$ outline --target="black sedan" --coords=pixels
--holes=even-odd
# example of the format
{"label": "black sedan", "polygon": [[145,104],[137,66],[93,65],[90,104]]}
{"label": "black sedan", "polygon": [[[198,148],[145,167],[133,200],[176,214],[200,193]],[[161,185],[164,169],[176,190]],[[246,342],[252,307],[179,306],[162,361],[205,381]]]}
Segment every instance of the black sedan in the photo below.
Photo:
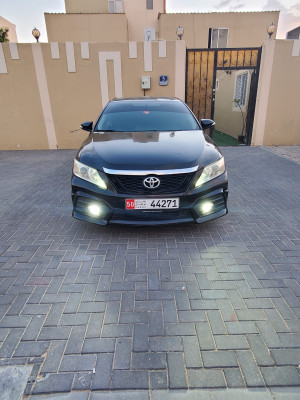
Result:
{"label": "black sedan", "polygon": [[144,98],[116,99],[109,102],[100,115],[96,123],[86,122],[81,125],[82,129],[91,132],[78,151],[74,162],[72,184],[73,216],[78,219],[103,225],[110,223],[142,225],[155,225],[188,222],[202,223],[223,216],[228,212],[227,207],[228,182],[224,159],[220,151],[203,131],[214,125],[214,121],[202,119],[200,124],[187,106],[177,98]]}

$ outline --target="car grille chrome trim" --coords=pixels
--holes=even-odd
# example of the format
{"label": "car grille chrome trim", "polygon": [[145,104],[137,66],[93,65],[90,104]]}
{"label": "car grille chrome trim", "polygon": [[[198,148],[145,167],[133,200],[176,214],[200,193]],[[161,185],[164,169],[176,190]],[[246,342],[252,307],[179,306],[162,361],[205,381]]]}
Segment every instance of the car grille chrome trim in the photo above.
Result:
{"label": "car grille chrome trim", "polygon": [[111,175],[140,175],[144,176],[151,175],[166,175],[181,174],[192,173],[196,171],[197,171],[199,166],[197,164],[197,166],[189,168],[182,169],[162,170],[116,170],[110,169],[103,167],[104,172]]}
{"label": "car grille chrome trim", "polygon": [[[118,193],[126,194],[131,195],[140,195],[138,194],[150,195],[148,194],[155,195],[181,193],[185,192],[189,187],[195,175],[195,171],[191,173],[166,175],[159,175],[160,185],[156,188],[146,188],[143,183],[145,177],[140,175],[107,175],[113,185]],[[151,175],[152,178],[155,175]]]}

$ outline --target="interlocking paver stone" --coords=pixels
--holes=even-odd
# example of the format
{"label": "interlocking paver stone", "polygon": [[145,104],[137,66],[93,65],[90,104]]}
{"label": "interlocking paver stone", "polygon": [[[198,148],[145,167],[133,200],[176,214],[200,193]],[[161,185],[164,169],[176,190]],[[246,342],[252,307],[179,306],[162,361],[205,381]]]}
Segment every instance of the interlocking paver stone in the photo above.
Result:
{"label": "interlocking paver stone", "polygon": [[274,361],[272,357],[270,355],[270,351],[266,345],[263,339],[260,335],[246,335],[247,339],[250,346],[250,348],[255,358],[257,365],[262,366],[270,366],[274,365]]}
{"label": "interlocking paver stone", "polygon": [[300,333],[295,334],[283,333],[279,333],[278,335],[283,347],[292,348],[299,348],[300,346]]}
{"label": "interlocking paver stone", "polygon": [[45,341],[45,342],[40,341],[38,342],[21,342],[17,347],[14,354],[15,357],[38,357],[40,356],[48,350],[50,343]]}
{"label": "interlocking paver stone", "polygon": [[112,381],[111,388],[114,389],[147,389],[148,387],[148,375],[147,371],[129,371],[117,370],[113,370],[112,377]]}
{"label": "interlocking paver stone", "polygon": [[51,393],[60,392],[69,392],[71,389],[71,387],[73,379],[73,374],[65,374],[60,373],[62,374],[50,374],[45,376],[42,380],[38,381],[34,387],[33,392],[33,394]]}
{"label": "interlocking paver stone", "polygon": [[132,348],[132,339],[130,338],[121,338],[116,340],[116,344],[114,356],[114,369],[130,369],[131,356]]}
{"label": "interlocking paver stone", "polygon": [[96,356],[94,355],[67,355],[62,358],[62,361],[60,367],[60,371],[66,372],[87,371],[92,371],[95,366],[96,362]]}
{"label": "interlocking paver stone", "polygon": [[148,325],[146,324],[135,324],[134,327],[133,346],[133,350],[136,351],[148,351],[149,347],[148,338]]}
{"label": "interlocking paver stone", "polygon": [[270,323],[266,321],[257,321],[256,324],[266,344],[269,348],[278,348],[282,347],[281,341]]}
{"label": "interlocking paver stone", "polygon": [[238,367],[238,364],[236,356],[234,351],[228,350],[226,351],[202,351],[201,353],[203,361],[204,367],[209,368],[215,368],[234,367]]}
{"label": "interlocking paver stone", "polygon": [[185,358],[185,363],[187,368],[198,368],[203,366],[203,365],[200,352],[199,343],[196,336],[187,336],[182,338],[183,345]]}
{"label": "interlocking paver stone", "polygon": [[218,370],[202,369],[188,369],[188,375],[191,389],[192,388],[225,388],[226,386],[225,380],[222,371]]}
{"label": "interlocking paver stone", "polygon": [[82,348],[84,339],[85,337],[86,327],[84,326],[74,326],[69,337],[66,348],[64,353],[67,354],[76,354],[80,353]]}
{"label": "interlocking paver stone", "polygon": [[254,334],[258,332],[257,328],[254,322],[252,321],[239,321],[237,322],[233,321],[231,322],[227,322],[226,325],[229,334],[233,335],[246,334]]}
{"label": "interlocking paver stone", "polygon": [[295,386],[300,387],[300,377],[299,373],[296,368],[291,367],[287,367],[281,366],[283,367],[262,367],[261,370],[263,376],[266,382],[267,386]]}
{"label": "interlocking paver stone", "polygon": [[97,362],[95,370],[95,375],[93,379],[92,385],[92,389],[97,390],[104,389],[108,389],[110,388],[111,380],[111,374],[113,359],[113,354],[111,353],[100,353],[97,358]]}
{"label": "interlocking paver stone", "polygon": [[245,383],[241,374],[241,372],[239,368],[226,368],[225,370],[224,368],[224,373],[228,388],[238,388],[245,387]]}
{"label": "interlocking paver stone", "polygon": [[286,349],[273,349],[270,351],[271,355],[275,362],[277,366],[286,366],[293,365],[299,367],[300,363],[300,350],[298,347],[297,349],[293,348],[294,349],[288,348],[289,349],[284,348]]}
{"label": "interlocking paver stone", "polygon": [[168,353],[167,356],[168,368],[168,372],[170,388],[173,389],[187,388],[186,373],[184,365],[183,354],[179,352],[177,353]]}
{"label": "interlocking paver stone", "polygon": [[150,374],[150,389],[154,391],[158,390],[167,389],[168,385],[167,377],[167,373],[162,371],[151,371]]}
{"label": "interlocking paver stone", "polygon": [[128,337],[132,337],[133,331],[133,325],[131,324],[117,324],[113,325],[104,325],[102,330],[101,337],[106,338]]}
{"label": "interlocking paver stone", "polygon": [[48,352],[47,356],[43,364],[41,371],[41,373],[53,373],[58,371],[60,363],[61,363],[63,354],[65,349],[66,343],[65,341],[52,341],[50,346]]}
{"label": "interlocking paver stone", "polygon": [[212,333],[209,324],[206,322],[201,323],[201,322],[197,324],[196,325],[196,330],[199,342],[200,348],[202,350],[213,350],[216,348]]}
{"label": "interlocking paver stone", "polygon": [[157,369],[162,370],[166,369],[166,354],[164,353],[153,353],[150,352],[146,353],[133,353],[132,356],[132,369],[141,370],[153,370]]}
{"label": "interlocking paver stone", "polygon": [[245,337],[246,336],[238,335],[219,335],[214,337],[218,349],[220,350],[241,349],[248,349],[249,345]]}
{"label": "interlocking paver stone", "polygon": [[265,386],[259,369],[255,362],[255,361],[250,351],[237,351],[237,355],[240,365],[242,371],[248,387],[256,387]]}
{"label": "interlocking paver stone", "polygon": [[81,352],[84,353],[105,353],[114,352],[115,346],[115,340],[111,338],[104,338],[98,339],[94,338],[96,339],[86,339],[84,342],[83,347]]}
{"label": "interlocking paver stone", "polygon": [[[300,310],[299,223],[299,185],[295,185],[295,177],[299,176],[299,163],[260,148],[237,147],[223,149],[230,179],[229,214],[225,217],[205,224],[156,227],[98,226],[77,221],[71,218],[70,173],[75,150],[12,152],[1,152],[0,201],[0,365],[34,364],[25,394],[58,392],[63,400],[63,392],[93,390],[91,398],[113,398],[118,395],[113,390],[144,389],[148,400],[148,387],[152,388],[152,397],[167,399],[169,395],[160,389],[179,388],[232,388],[299,385]],[[201,392],[200,399],[218,397],[217,393]],[[124,393],[124,398],[136,398],[137,392]],[[191,391],[182,395],[184,399],[197,394]],[[224,397],[239,395],[225,392]]]}
{"label": "interlocking paver stone", "polygon": [[179,337],[175,337],[172,336],[168,337],[151,337],[149,340],[149,347],[150,351],[164,351],[169,352],[182,351],[182,346],[181,341]]}
{"label": "interlocking paver stone", "polygon": [[60,327],[46,327],[42,328],[38,337],[38,340],[59,340],[68,339],[70,334],[71,328],[70,326],[64,326]]}
{"label": "interlocking paver stone", "polygon": [[87,390],[91,388],[92,377],[93,377],[92,373],[85,372],[81,372],[75,374],[72,386],[72,390],[79,391]]}
{"label": "interlocking paver stone", "polygon": [[88,325],[86,332],[86,338],[99,338],[102,328],[103,324],[104,314],[102,313],[92,313],[89,318]]}

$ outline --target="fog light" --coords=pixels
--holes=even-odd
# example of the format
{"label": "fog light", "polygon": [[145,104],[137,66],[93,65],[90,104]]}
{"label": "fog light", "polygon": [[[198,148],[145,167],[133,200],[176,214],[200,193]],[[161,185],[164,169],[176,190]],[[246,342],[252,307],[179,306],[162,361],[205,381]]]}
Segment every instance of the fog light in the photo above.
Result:
{"label": "fog light", "polygon": [[207,202],[201,205],[201,210],[203,214],[206,214],[210,212],[213,208],[213,203],[211,202]]}
{"label": "fog light", "polygon": [[95,204],[91,204],[88,206],[88,210],[91,215],[95,217],[99,217],[101,213],[101,207],[99,205]]}

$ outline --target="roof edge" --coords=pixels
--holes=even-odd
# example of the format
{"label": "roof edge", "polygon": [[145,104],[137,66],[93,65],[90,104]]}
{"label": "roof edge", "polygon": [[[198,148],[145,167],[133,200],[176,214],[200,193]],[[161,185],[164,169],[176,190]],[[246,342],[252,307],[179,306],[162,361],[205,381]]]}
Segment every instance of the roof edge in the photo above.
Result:
{"label": "roof edge", "polygon": [[162,13],[159,14],[163,15],[176,15],[181,14],[185,15],[192,14],[229,14],[229,13],[233,14],[237,14],[256,13],[271,13],[276,12],[280,13],[280,10],[267,10],[263,11],[217,11],[199,12],[186,12]]}

